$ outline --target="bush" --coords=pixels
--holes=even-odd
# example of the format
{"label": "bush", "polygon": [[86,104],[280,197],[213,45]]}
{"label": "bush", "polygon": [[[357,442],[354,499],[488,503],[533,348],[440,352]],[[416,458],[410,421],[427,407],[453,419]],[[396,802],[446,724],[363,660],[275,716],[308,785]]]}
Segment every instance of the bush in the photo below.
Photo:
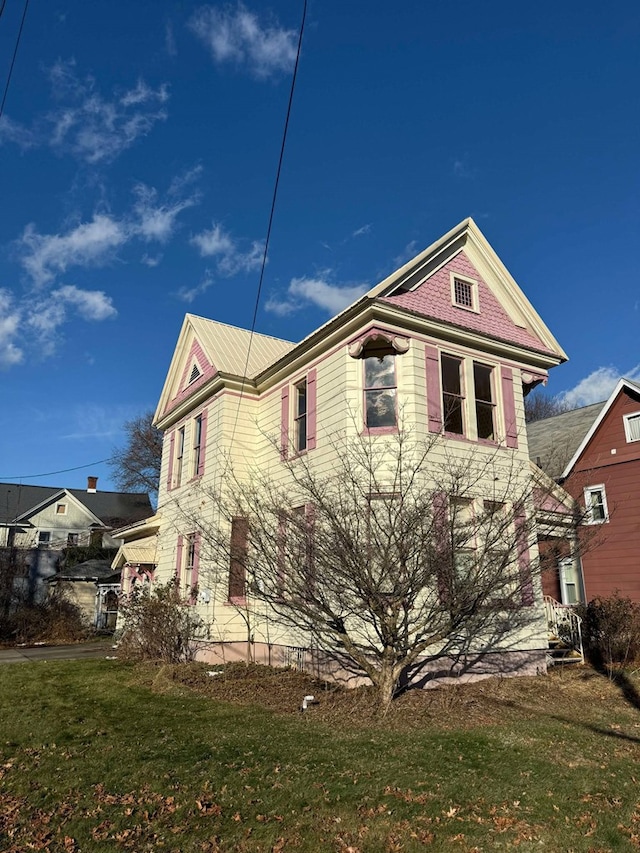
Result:
{"label": "bush", "polygon": [[74,642],[86,638],[90,631],[85,615],[77,605],[67,600],[61,595],[54,593],[42,602],[19,605],[7,620],[7,626],[10,632],[10,638],[17,643],[34,643],[38,642],[55,643],[65,643]]}
{"label": "bush", "polygon": [[577,610],[583,621],[582,625],[584,649],[590,661],[597,667],[609,667],[631,663],[640,657],[640,605],[616,593],[608,598],[596,598],[587,605],[581,605]]}
{"label": "bush", "polygon": [[117,631],[118,655],[127,659],[144,659],[159,660],[169,663],[179,663],[193,659],[195,649],[191,640],[202,625],[201,621],[194,613],[192,607],[181,600],[175,581],[162,585],[156,585],[150,593],[147,585],[135,589],[120,605],[120,617],[123,627]]}

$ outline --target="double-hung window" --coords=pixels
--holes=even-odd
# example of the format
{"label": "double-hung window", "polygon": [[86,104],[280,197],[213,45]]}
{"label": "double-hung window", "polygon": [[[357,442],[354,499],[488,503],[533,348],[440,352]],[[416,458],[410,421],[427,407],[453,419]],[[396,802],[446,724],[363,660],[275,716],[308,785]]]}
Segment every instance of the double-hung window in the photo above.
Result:
{"label": "double-hung window", "polygon": [[628,442],[640,441],[640,413],[632,413],[624,416],[624,425],[626,440]]}
{"label": "double-hung window", "polygon": [[604,485],[598,485],[585,488],[584,493],[585,499],[586,517],[585,521],[589,524],[600,524],[608,521],[608,513],[605,489]]}
{"label": "double-hung window", "polygon": [[193,593],[197,582],[197,576],[196,572],[197,562],[197,533],[192,533],[184,536],[183,549],[183,564],[180,579],[180,592],[183,597],[191,599],[192,603],[195,601]]}
{"label": "double-hung window", "polygon": [[174,481],[175,487],[181,486],[182,479],[185,447],[185,428],[181,427],[177,432],[176,440],[177,440],[176,450],[175,471],[175,477]]}
{"label": "double-hung window", "polygon": [[294,448],[297,453],[304,452],[307,448],[307,381],[305,379],[294,386]]}
{"label": "double-hung window", "polygon": [[441,358],[441,375],[444,431],[451,434],[464,435],[464,399],[461,369],[462,365],[462,359],[442,353]]}
{"label": "double-hung window", "polygon": [[193,426],[194,433],[193,438],[193,457],[192,476],[194,477],[198,476],[201,472],[202,445],[203,429],[203,416],[200,414],[194,419]]}
{"label": "double-hung window", "polygon": [[365,351],[364,362],[364,396],[365,424],[368,429],[374,428],[395,427],[397,423],[397,386],[395,353],[390,347],[382,349],[369,349]]}
{"label": "double-hung window", "polygon": [[493,398],[492,381],[492,368],[482,364],[474,362],[473,367],[477,434],[479,439],[495,440],[495,420],[494,415],[495,403]]}

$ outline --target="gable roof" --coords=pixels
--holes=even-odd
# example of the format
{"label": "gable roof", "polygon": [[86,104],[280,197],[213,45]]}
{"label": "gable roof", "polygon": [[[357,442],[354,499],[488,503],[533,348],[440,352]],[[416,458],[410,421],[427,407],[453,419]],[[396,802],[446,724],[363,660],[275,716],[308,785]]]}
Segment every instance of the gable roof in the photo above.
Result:
{"label": "gable roof", "polygon": [[623,378],[619,380],[610,396],[593,422],[564,469],[561,476],[565,479],[569,474],[598,428],[607,415],[613,404],[623,390],[627,390],[636,395],[640,395],[640,384],[628,379]]}
{"label": "gable roof", "polygon": [[152,511],[148,493],[128,493],[99,491],[92,493],[79,489],[66,489],[58,487],[39,486],[5,483],[0,483],[0,524],[9,524],[20,518],[24,518],[51,502],[69,494],[78,501],[106,527],[116,527],[151,515]]}
{"label": "gable roof", "polygon": [[[568,359],[566,354],[475,223],[468,217],[367,293],[366,298],[384,300],[428,317],[515,343],[526,348],[552,355],[559,363]],[[477,281],[482,309],[477,313],[463,310],[451,304],[449,281],[450,271],[469,276]]]}
{"label": "gable roof", "polygon": [[[155,415],[156,422],[186,397],[216,375],[223,374],[240,379],[245,378],[252,379],[268,366],[296,347],[293,342],[261,334],[191,314],[186,313]],[[194,362],[199,368],[199,374],[194,378],[192,372]]]}
{"label": "gable roof", "polygon": [[[406,323],[443,339],[460,340],[464,343],[496,340],[495,350],[519,359],[524,351],[532,356],[531,365],[546,377],[546,369],[567,360],[567,356],[472,219],[468,218],[298,343],[262,335],[190,314],[185,317],[153,422],[164,428],[189,408],[205,400],[224,379],[235,379],[245,387],[246,379],[253,386],[273,380],[274,376],[297,360],[303,360],[311,350],[319,352],[348,331],[355,331],[365,312],[393,323]],[[446,286],[434,277],[450,263],[466,266],[481,290],[482,311],[473,313],[450,305],[449,271],[445,270]],[[433,278],[435,287],[428,285]]]}
{"label": "gable roof", "polygon": [[539,466],[551,477],[556,480],[566,476],[565,472],[567,465],[581,445],[605,406],[606,402],[601,402],[559,414],[527,424],[527,434],[530,460]]}

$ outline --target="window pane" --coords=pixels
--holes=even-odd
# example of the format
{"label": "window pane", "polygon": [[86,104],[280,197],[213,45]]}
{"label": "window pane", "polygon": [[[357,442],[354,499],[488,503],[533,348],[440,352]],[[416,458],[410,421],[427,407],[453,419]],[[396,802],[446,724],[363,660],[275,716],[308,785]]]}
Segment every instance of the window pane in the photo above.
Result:
{"label": "window pane", "polygon": [[374,390],[365,392],[366,416],[366,423],[368,427],[396,426],[396,391],[394,387],[386,390]]}
{"label": "window pane", "polygon": [[478,434],[478,438],[482,439],[493,440],[494,436],[493,411],[493,406],[489,404],[476,402],[476,413]]}
{"label": "window pane", "polygon": [[446,432],[462,435],[464,431],[463,426],[462,401],[460,397],[445,393],[443,397],[444,407],[444,428]]}
{"label": "window pane", "polygon": [[304,382],[296,386],[296,415],[299,416],[305,414],[307,409],[306,404],[306,382]]}
{"label": "window pane", "polygon": [[395,376],[395,355],[385,355],[380,357],[376,356],[365,358],[365,388],[378,388],[383,387],[390,388],[395,387],[396,383]]}
{"label": "window pane", "polygon": [[627,418],[627,422],[629,438],[630,441],[635,441],[640,440],[640,414],[632,417]]}
{"label": "window pane", "polygon": [[476,399],[486,402],[492,402],[491,372],[492,374],[492,369],[480,364],[474,363],[474,382]]}
{"label": "window pane", "polygon": [[306,449],[307,445],[307,421],[306,414],[296,420],[296,425],[295,436],[296,440],[295,449],[298,451],[302,451]]}
{"label": "window pane", "polygon": [[442,386],[444,391],[456,395],[461,395],[460,364],[460,360],[444,355],[441,357],[442,373]]}

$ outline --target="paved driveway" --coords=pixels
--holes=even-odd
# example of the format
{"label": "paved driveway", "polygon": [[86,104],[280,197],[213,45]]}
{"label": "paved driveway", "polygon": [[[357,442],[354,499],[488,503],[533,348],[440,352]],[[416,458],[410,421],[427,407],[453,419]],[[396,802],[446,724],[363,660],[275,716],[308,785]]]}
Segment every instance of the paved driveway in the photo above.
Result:
{"label": "paved driveway", "polygon": [[43,646],[0,648],[0,664],[8,663],[29,662],[45,660],[76,660],[98,658],[104,658],[115,654],[113,647],[113,641],[109,639],[93,642],[59,646]]}

